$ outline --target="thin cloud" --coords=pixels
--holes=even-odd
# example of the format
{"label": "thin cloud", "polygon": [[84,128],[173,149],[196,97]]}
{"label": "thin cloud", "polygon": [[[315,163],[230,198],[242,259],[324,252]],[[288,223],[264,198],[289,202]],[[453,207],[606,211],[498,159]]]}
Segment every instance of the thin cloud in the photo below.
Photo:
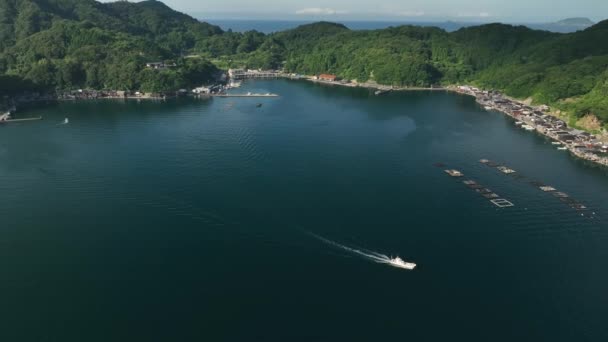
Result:
{"label": "thin cloud", "polygon": [[426,13],[423,11],[402,11],[396,13],[397,16],[408,17],[417,17],[424,16]]}
{"label": "thin cloud", "polygon": [[462,12],[457,14],[458,17],[471,17],[486,18],[491,16],[491,14],[487,12],[471,13],[473,12]]}
{"label": "thin cloud", "polygon": [[344,14],[348,13],[347,11],[332,9],[334,8],[320,8],[316,7],[318,8],[306,8],[298,10],[295,13],[298,15],[329,15]]}

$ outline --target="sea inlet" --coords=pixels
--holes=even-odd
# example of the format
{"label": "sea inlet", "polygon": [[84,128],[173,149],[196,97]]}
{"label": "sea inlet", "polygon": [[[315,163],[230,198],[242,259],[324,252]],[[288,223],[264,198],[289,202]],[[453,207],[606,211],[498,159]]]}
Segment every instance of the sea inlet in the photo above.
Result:
{"label": "sea inlet", "polygon": [[[0,340],[7,341],[585,341],[608,341],[608,172],[557,150],[548,139],[517,128],[507,116],[482,109],[473,98],[444,92],[398,92],[376,97],[371,90],[341,88],[287,80],[248,82],[234,92],[275,93],[281,97],[261,99],[230,98],[130,101],[64,102],[21,110],[19,117],[44,116],[40,121],[0,125]],[[414,270],[393,267],[364,255],[396,257],[418,264]],[[586,206],[576,209],[554,194],[540,190],[540,186],[551,187]],[[477,183],[514,205],[502,208],[493,204]],[[464,177],[450,177],[444,170],[460,171]],[[515,175],[500,172],[499,165],[516,171]]]}

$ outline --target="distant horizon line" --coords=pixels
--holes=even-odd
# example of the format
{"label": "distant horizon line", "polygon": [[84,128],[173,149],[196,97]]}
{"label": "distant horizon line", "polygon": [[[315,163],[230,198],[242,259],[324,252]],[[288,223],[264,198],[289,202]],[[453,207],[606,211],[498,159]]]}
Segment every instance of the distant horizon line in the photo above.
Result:
{"label": "distant horizon line", "polygon": [[595,24],[608,19],[600,19],[585,17],[570,17],[559,19],[548,19],[544,21],[537,20],[521,21],[496,18],[493,21],[492,17],[482,18],[469,17],[467,18],[430,18],[425,19],[417,17],[415,18],[376,18],[370,19],[348,18],[324,17],[310,18],[312,17],[302,18],[292,17],[279,19],[269,18],[251,18],[229,17],[207,17],[194,14],[190,14],[196,18],[203,21],[223,20],[228,21],[249,21],[253,22],[260,21],[289,22],[321,22],[321,21],[338,23],[343,22],[397,22],[420,23],[444,23],[449,22],[454,23],[487,24],[494,23],[517,24],[550,24],[569,19],[587,19],[591,21]]}

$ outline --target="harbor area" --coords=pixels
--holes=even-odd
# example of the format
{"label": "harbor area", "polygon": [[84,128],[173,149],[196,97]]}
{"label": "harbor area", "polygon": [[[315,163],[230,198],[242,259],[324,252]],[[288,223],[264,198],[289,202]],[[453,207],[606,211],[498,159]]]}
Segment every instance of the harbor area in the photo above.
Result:
{"label": "harbor area", "polygon": [[566,122],[551,114],[551,108],[545,105],[531,106],[511,99],[499,92],[483,90],[470,86],[459,86],[454,89],[459,93],[473,96],[479,104],[489,111],[495,110],[505,114],[515,120],[513,124],[527,131],[534,131],[551,139],[557,150],[564,151],[570,151],[574,156],[608,167],[608,143],[603,141],[591,133],[569,127]]}

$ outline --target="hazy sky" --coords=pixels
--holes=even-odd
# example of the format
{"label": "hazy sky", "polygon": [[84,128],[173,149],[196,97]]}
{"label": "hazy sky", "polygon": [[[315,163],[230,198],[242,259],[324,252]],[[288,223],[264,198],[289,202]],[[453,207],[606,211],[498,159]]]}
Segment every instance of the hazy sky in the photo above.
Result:
{"label": "hazy sky", "polygon": [[492,20],[515,21],[543,21],[573,17],[588,17],[595,20],[608,19],[608,0],[363,0],[218,0],[214,1],[198,0],[164,0],[165,3],[173,8],[198,17],[207,18],[296,19],[317,19],[321,18],[374,20],[403,18],[408,20],[417,19],[421,21],[433,19],[470,20],[488,21]]}

